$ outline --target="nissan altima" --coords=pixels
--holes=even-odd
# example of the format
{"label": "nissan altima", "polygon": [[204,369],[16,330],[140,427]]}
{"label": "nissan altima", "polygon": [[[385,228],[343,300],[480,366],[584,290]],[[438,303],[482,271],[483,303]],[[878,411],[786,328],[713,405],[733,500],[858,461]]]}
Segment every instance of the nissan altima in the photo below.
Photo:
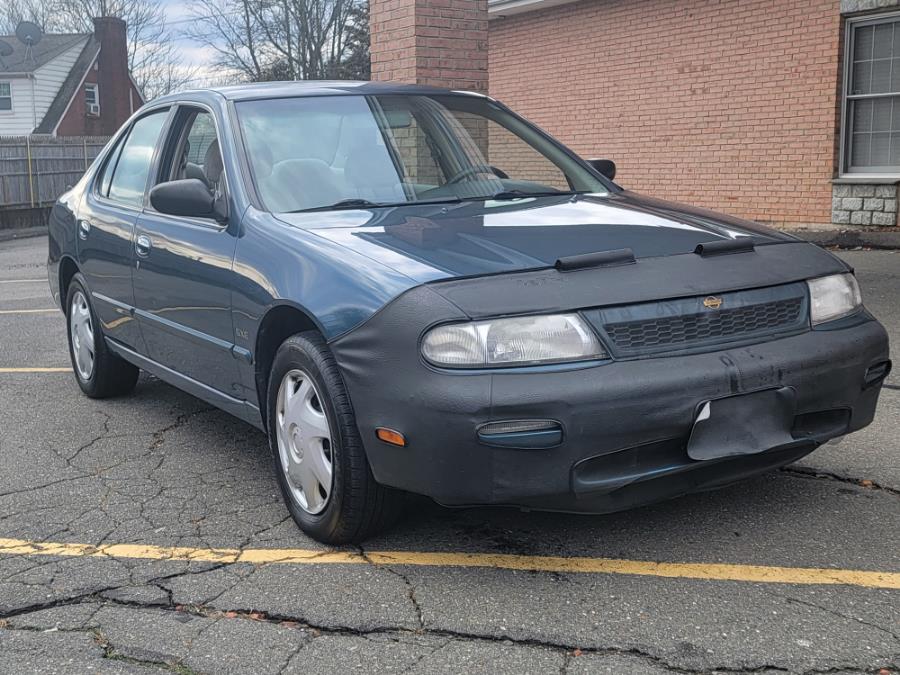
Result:
{"label": "nissan altima", "polygon": [[580,157],[490,97],[464,92],[385,83],[305,82],[229,87],[165,96],[141,108],[118,132],[76,186],[61,197],[51,213],[48,272],[51,289],[65,315],[75,380],[86,395],[99,398],[126,394],[144,370],[258,427],[267,434],[278,482],[291,515],[306,533],[326,543],[360,541],[391,522],[411,491],[448,506],[493,505],[570,512],[605,513],[728,484],[788,464],[824,443],[870,424],[890,365],[886,332],[864,307],[852,268],[832,254],[787,234],[736,218],[632,193],[616,185],[614,162]]}

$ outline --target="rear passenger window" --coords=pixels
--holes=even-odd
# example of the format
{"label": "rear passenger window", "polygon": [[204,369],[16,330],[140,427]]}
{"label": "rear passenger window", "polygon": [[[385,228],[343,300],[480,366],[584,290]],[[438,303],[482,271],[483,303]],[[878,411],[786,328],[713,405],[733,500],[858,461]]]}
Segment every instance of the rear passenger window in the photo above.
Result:
{"label": "rear passenger window", "polygon": [[108,197],[112,200],[129,205],[139,207],[143,204],[144,195],[154,150],[158,141],[162,127],[168,115],[168,110],[152,113],[138,120],[133,126],[123,145],[114,168],[108,191]]}

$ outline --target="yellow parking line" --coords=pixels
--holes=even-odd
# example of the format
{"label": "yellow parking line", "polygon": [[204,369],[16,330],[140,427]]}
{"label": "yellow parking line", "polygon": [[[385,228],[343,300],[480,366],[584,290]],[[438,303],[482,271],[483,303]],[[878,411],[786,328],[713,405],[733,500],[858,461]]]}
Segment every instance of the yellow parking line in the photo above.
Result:
{"label": "yellow parking line", "polygon": [[71,367],[0,367],[0,374],[13,373],[64,373],[71,372]]}
{"label": "yellow parking line", "polygon": [[39,314],[60,313],[60,310],[56,308],[51,308],[47,309],[30,309],[8,310],[0,310],[0,315],[30,314]]}
{"label": "yellow parking line", "polygon": [[41,542],[0,538],[0,554],[123,558],[198,562],[268,564],[356,564],[464,568],[485,568],[527,571],[629,575],[706,580],[809,585],[841,585],[872,588],[900,589],[900,573],[842,569],[805,568],[732,564],[660,562],[620,559],[577,557],[538,556],[484,553],[393,551],[375,551],[364,554],[340,551],[297,549],[220,549],[124,544],[110,544],[99,546],[77,543]]}

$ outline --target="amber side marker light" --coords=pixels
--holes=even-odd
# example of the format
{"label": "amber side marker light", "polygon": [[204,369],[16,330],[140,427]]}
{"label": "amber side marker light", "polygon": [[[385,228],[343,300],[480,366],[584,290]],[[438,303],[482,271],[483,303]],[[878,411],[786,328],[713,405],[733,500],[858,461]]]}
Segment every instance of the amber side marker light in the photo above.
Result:
{"label": "amber side marker light", "polygon": [[376,436],[383,441],[390,444],[402,447],[406,446],[407,442],[403,434],[395,430],[378,426],[376,429]]}

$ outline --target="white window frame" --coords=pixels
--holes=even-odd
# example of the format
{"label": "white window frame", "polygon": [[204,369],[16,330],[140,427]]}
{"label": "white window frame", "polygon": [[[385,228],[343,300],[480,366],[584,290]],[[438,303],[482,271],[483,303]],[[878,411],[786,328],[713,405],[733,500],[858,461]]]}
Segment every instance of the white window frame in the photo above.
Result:
{"label": "white window frame", "polygon": [[[99,87],[97,83],[84,83],[85,101],[85,111],[86,115],[94,117],[100,117]],[[88,92],[93,92],[94,103],[97,107],[97,114],[88,111],[88,107],[90,104],[87,96]]]}
{"label": "white window frame", "polygon": [[8,98],[10,102],[10,109],[0,109],[0,115],[9,115],[14,114],[13,98],[12,93],[12,82],[7,80],[0,81],[0,86],[5,85],[9,93],[6,95],[0,95],[0,98]]}
{"label": "white window frame", "polygon": [[[848,92],[852,75],[854,40],[855,32],[857,28],[900,20],[900,11],[895,11],[850,18],[845,21],[843,68],[840,108],[839,178],[866,179],[876,182],[880,179],[897,179],[900,175],[900,165],[889,171],[867,171],[863,169],[850,169],[850,145],[852,138],[849,99],[856,98]],[[898,95],[900,92],[861,95],[861,98],[875,98]]]}

